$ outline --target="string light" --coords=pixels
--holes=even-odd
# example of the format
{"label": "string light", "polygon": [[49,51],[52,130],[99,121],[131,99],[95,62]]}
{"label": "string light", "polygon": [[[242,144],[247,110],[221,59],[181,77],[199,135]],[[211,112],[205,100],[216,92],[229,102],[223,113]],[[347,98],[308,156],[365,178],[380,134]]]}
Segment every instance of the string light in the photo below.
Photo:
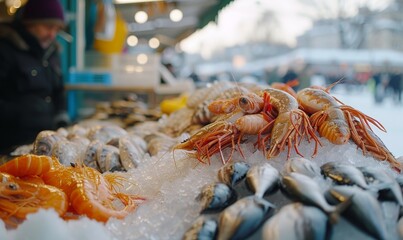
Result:
{"label": "string light", "polygon": [[132,47],[137,45],[138,43],[138,38],[136,36],[132,35],[130,35],[127,39],[127,44]]}
{"label": "string light", "polygon": [[154,49],[158,48],[160,44],[160,41],[156,38],[154,37],[150,39],[149,42],[149,46]]}
{"label": "string light", "polygon": [[182,20],[183,16],[183,14],[181,10],[177,9],[173,9],[170,13],[169,16],[171,20],[171,21],[176,22],[178,22]]}
{"label": "string light", "polygon": [[136,22],[142,24],[140,23],[145,23],[148,19],[148,14],[144,11],[139,11],[135,14],[134,18]]}

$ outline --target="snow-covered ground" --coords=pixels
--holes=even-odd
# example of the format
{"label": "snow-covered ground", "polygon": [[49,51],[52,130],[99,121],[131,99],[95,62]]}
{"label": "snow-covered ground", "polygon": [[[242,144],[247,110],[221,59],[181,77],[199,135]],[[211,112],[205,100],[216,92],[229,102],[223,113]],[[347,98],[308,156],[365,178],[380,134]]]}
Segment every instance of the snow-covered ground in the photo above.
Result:
{"label": "snow-covered ground", "polygon": [[[338,99],[351,106],[376,119],[386,128],[387,132],[385,133],[375,128],[372,128],[395,157],[403,156],[403,122],[402,124],[403,116],[403,103],[398,104],[394,102],[389,93],[382,103],[376,103],[372,94],[367,88],[357,88],[345,86],[341,86],[335,88],[332,92]],[[346,88],[350,88],[349,92]]]}

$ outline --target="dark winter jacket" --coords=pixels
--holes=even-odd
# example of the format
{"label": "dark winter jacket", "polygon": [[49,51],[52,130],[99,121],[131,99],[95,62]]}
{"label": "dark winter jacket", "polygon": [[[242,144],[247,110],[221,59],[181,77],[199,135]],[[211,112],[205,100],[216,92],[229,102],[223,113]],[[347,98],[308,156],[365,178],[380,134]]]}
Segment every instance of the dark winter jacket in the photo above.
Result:
{"label": "dark winter jacket", "polygon": [[12,146],[32,143],[39,132],[43,130],[51,130],[56,128],[55,116],[59,113],[64,112],[66,108],[65,103],[64,87],[62,79],[58,49],[57,44],[53,44],[46,50],[42,49],[35,37],[25,30],[22,24],[14,22],[10,24],[0,24],[0,115],[0,153]]}

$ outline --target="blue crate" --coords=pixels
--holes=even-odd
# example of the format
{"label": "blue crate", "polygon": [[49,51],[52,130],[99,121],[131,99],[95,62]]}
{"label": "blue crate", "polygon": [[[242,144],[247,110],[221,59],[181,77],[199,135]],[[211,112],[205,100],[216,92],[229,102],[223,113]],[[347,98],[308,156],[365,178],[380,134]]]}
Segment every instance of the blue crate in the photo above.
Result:
{"label": "blue crate", "polygon": [[78,83],[93,84],[104,84],[108,85],[112,84],[112,77],[111,73],[105,72],[100,73],[90,72],[70,72],[69,75],[68,82],[71,83]]}
{"label": "blue crate", "polygon": [[[112,85],[112,77],[111,73],[105,72],[95,72],[83,71],[81,72],[70,72],[67,83],[72,84],[91,84]],[[82,99],[79,96],[76,91],[69,91],[67,94],[68,112],[72,120],[76,119],[78,114],[77,114],[79,107],[80,109]]]}

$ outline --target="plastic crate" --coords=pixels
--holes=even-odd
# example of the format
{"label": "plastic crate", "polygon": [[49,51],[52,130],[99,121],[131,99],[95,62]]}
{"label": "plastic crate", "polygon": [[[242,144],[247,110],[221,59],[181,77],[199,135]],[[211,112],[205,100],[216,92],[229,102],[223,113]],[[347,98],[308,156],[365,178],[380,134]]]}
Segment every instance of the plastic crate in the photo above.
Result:
{"label": "plastic crate", "polygon": [[103,84],[110,85],[112,82],[112,74],[107,72],[70,72],[68,82],[71,83],[79,83],[92,84],[90,83],[99,84]]}

